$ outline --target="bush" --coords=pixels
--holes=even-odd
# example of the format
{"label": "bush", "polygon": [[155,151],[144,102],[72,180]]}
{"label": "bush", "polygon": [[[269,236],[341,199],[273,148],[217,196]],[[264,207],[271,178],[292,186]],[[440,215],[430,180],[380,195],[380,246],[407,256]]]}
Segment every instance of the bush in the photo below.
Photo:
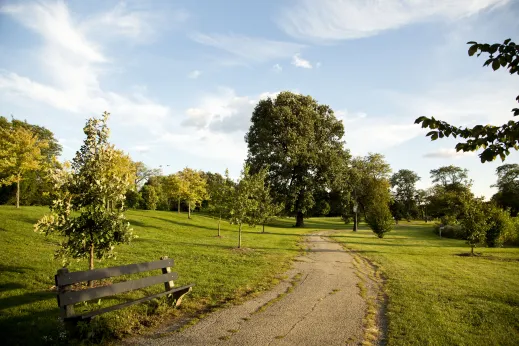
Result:
{"label": "bush", "polygon": [[441,231],[441,237],[456,239],[466,240],[465,233],[461,226],[457,224],[451,225],[449,225],[435,224],[433,228],[433,232],[438,235],[440,235],[440,227],[443,227]]}
{"label": "bush", "polygon": [[388,206],[383,203],[372,205],[369,209],[366,214],[366,221],[369,226],[373,231],[379,238],[383,238],[386,233],[392,230],[393,223],[393,219],[390,211]]}
{"label": "bush", "polygon": [[511,218],[511,226],[510,233],[505,237],[504,242],[507,245],[512,245],[519,246],[519,217],[515,217]]}
{"label": "bush", "polygon": [[486,242],[487,246],[492,247],[501,247],[507,239],[512,238],[514,231],[514,224],[510,216],[509,212],[498,207],[494,205],[488,206],[489,228],[486,233]]}

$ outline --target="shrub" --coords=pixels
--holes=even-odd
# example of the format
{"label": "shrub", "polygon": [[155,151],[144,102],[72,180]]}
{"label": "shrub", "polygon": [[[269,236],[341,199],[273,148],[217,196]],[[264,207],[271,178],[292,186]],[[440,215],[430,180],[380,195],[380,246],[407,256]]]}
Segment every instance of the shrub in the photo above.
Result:
{"label": "shrub", "polygon": [[510,216],[509,212],[498,207],[494,205],[490,205],[488,208],[488,218],[489,228],[486,233],[486,244],[490,247],[501,247],[505,241],[513,236],[514,230],[514,224]]}
{"label": "shrub", "polygon": [[441,231],[441,237],[466,240],[465,233],[461,226],[457,224],[451,225],[449,225],[435,224],[433,228],[433,232],[438,235],[440,235],[439,231],[440,227],[443,227]]}
{"label": "shrub", "polygon": [[484,202],[480,199],[472,199],[474,200],[466,201],[463,207],[462,217],[460,223],[465,233],[467,244],[471,246],[471,254],[474,255],[474,248],[485,241],[486,234],[490,227],[488,220],[488,214]]}
{"label": "shrub", "polygon": [[366,213],[366,221],[369,226],[372,230],[379,238],[383,238],[386,233],[392,230],[393,223],[393,219],[391,213],[387,204],[383,203],[379,203],[370,207]]}
{"label": "shrub", "polygon": [[510,233],[505,238],[504,243],[507,245],[512,245],[519,246],[519,217],[515,217],[511,218],[511,226]]}

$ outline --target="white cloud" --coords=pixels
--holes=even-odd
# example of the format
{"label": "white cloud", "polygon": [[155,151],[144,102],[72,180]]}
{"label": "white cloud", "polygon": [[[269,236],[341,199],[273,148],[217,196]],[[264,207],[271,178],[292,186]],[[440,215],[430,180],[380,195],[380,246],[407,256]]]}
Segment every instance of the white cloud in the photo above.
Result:
{"label": "white cloud", "polygon": [[453,148],[440,148],[440,149],[424,154],[423,156],[427,158],[459,158],[465,156],[474,156],[477,154],[474,152],[458,152]]}
{"label": "white cloud", "polygon": [[188,78],[193,79],[197,79],[202,73],[202,72],[198,70],[194,70],[192,71],[188,74]]}
{"label": "white cloud", "polygon": [[301,59],[299,52],[292,57],[292,65],[303,68],[311,69],[312,67],[311,63],[309,61],[302,58]]}
{"label": "white cloud", "polygon": [[509,2],[509,0],[391,0],[377,1],[355,0],[300,0],[292,6],[286,6],[276,20],[279,26],[288,34],[295,37],[316,40],[333,40],[352,39],[372,36],[389,29],[394,29],[418,22],[438,20],[455,20],[476,14],[481,11],[501,6]]}
{"label": "white cloud", "polygon": [[276,59],[289,57],[305,47],[303,45],[291,42],[277,41],[241,35],[230,34],[228,35],[218,34],[208,34],[196,33],[191,35],[191,39],[198,43],[224,50],[240,58],[254,62],[264,62]]}
{"label": "white cloud", "polygon": [[169,112],[169,108],[151,100],[141,92],[135,92],[130,95],[124,95],[102,89],[99,80],[101,70],[111,66],[107,57],[103,54],[100,46],[79,29],[82,23],[74,19],[63,1],[46,3],[36,3],[28,5],[19,5],[5,6],[1,10],[41,36],[43,40],[43,44],[38,55],[41,69],[47,76],[47,82],[36,81],[13,72],[0,70],[0,89],[6,94],[21,100],[28,99],[47,104],[57,109],[89,115],[110,111],[116,119],[124,120],[123,124],[139,124],[151,127],[161,126],[156,121],[165,119]]}
{"label": "white cloud", "polygon": [[282,71],[283,70],[281,65],[277,64],[275,64],[274,66],[273,64],[272,70],[277,73],[281,73]]}

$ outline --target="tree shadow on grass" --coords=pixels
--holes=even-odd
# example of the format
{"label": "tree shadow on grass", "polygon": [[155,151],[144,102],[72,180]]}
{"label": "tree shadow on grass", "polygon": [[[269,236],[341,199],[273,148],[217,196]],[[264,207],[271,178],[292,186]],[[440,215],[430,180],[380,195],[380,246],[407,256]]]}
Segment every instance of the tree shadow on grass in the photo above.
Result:
{"label": "tree shadow on grass", "polygon": [[4,298],[0,298],[0,311],[3,310],[24,305],[31,304],[44,300],[55,299],[57,293],[49,290],[42,291],[32,292],[20,295],[15,295]]}
{"label": "tree shadow on grass", "polygon": [[[217,226],[216,224],[214,228],[200,225],[194,224],[163,218],[152,216],[145,216],[147,217],[159,220],[165,222],[180,226],[188,227],[192,228],[203,229],[214,231],[217,231]],[[148,227],[147,225],[143,224],[143,227]]]}
{"label": "tree shadow on grass", "polygon": [[141,221],[135,220],[133,220],[129,219],[128,221],[130,222],[130,226],[135,226],[144,228],[148,228],[161,229],[161,228],[156,226],[147,224]]}

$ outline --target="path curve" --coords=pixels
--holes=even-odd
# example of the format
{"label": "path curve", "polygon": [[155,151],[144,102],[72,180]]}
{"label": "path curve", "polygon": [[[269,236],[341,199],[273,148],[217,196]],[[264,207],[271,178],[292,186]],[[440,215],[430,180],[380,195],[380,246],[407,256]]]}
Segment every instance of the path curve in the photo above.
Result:
{"label": "path curve", "polygon": [[231,307],[214,312],[193,326],[180,332],[170,333],[166,328],[153,337],[140,337],[127,340],[123,344],[130,345],[254,345],[328,345],[361,344],[364,335],[363,322],[366,312],[366,304],[357,287],[359,279],[352,255],[344,250],[340,245],[326,237],[325,231],[305,236],[309,250],[306,255],[297,258],[292,269],[288,273],[288,278],[270,291],[241,305]]}

